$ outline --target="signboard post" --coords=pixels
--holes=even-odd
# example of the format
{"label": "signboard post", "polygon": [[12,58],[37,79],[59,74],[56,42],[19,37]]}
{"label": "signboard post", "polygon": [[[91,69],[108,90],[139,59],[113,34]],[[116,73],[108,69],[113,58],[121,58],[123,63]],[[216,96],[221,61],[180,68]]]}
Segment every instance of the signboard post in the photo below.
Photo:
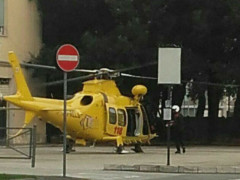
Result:
{"label": "signboard post", "polygon": [[170,138],[171,134],[170,133],[171,124],[172,116],[171,118],[172,112],[172,94],[173,84],[180,84],[181,82],[181,63],[180,59],[181,55],[181,49],[179,48],[159,48],[158,57],[158,84],[167,84],[168,86],[168,99],[165,104],[166,104],[163,113],[164,111],[164,120],[168,121],[170,121],[166,123],[167,131],[167,165],[170,165]]}
{"label": "signboard post", "polygon": [[64,82],[63,89],[64,93],[63,114],[63,177],[66,177],[66,144],[67,146],[66,137],[66,131],[67,121],[66,123],[67,117],[66,119],[67,112],[66,114],[67,108],[66,104],[67,98],[67,72],[71,72],[72,71],[78,66],[80,57],[77,49],[73,46],[69,44],[64,44],[66,45],[62,45],[58,50],[56,56],[56,61],[60,69],[63,71],[64,75]]}

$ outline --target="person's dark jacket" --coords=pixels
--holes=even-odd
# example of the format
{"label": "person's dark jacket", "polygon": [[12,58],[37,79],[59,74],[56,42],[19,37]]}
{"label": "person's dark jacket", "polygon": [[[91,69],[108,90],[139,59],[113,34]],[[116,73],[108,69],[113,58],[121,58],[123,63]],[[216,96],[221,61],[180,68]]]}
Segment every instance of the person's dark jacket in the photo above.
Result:
{"label": "person's dark jacket", "polygon": [[184,121],[183,117],[179,112],[176,116],[176,114],[173,115],[173,119],[174,121],[173,126],[174,130],[179,132],[183,132],[184,128]]}

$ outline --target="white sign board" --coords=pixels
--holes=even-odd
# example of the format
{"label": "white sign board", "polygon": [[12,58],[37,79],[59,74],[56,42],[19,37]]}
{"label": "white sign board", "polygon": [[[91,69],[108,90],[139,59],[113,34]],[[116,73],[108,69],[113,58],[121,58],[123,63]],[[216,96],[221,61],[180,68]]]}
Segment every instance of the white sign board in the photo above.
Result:
{"label": "white sign board", "polygon": [[172,116],[172,109],[170,108],[164,108],[163,111],[163,120],[171,120]]}
{"label": "white sign board", "polygon": [[159,48],[158,57],[158,84],[180,84],[181,82],[181,60],[180,62],[181,56],[181,48]]}

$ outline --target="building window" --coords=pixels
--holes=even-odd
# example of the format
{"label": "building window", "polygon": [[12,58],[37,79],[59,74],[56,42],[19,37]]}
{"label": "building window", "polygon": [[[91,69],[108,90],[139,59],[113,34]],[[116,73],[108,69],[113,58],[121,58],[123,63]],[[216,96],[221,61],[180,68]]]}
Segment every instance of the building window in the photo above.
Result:
{"label": "building window", "polygon": [[0,35],[4,35],[4,0],[0,0]]}
{"label": "building window", "polygon": [[7,78],[0,78],[0,85],[8,85],[9,83],[9,79]]}

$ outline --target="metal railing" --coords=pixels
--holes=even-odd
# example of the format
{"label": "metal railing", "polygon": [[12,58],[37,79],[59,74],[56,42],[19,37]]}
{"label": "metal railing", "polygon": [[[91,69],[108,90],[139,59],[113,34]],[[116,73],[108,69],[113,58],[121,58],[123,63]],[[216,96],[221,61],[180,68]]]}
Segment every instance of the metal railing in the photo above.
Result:
{"label": "metal railing", "polygon": [[[30,159],[32,160],[31,165],[31,167],[35,167],[35,163],[36,145],[36,126],[33,126],[33,128],[4,128],[0,127],[0,159]],[[10,135],[10,134],[14,134],[15,135]],[[15,133],[17,130],[17,134]]]}

